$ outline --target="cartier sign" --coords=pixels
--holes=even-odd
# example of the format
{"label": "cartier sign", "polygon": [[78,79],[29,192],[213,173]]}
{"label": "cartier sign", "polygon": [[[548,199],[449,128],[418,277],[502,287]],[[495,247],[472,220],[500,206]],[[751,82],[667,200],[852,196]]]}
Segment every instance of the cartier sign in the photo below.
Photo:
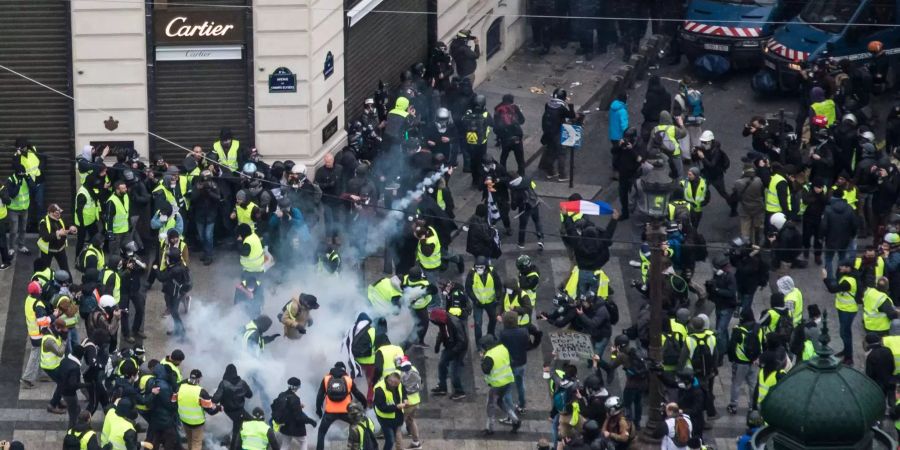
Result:
{"label": "cartier sign", "polygon": [[234,44],[243,43],[244,39],[245,14],[243,10],[234,11],[224,10],[207,11],[201,10],[163,10],[154,12],[154,35],[156,44],[174,45],[181,44]]}

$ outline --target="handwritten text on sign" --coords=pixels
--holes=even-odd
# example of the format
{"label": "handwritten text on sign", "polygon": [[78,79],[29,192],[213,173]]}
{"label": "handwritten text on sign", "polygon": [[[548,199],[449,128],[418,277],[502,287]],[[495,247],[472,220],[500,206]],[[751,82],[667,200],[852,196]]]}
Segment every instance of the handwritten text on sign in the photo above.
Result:
{"label": "handwritten text on sign", "polygon": [[556,333],[550,333],[550,339],[553,351],[556,355],[556,358],[562,360],[590,360],[594,353],[592,344],[589,335],[583,333],[567,332],[558,332]]}

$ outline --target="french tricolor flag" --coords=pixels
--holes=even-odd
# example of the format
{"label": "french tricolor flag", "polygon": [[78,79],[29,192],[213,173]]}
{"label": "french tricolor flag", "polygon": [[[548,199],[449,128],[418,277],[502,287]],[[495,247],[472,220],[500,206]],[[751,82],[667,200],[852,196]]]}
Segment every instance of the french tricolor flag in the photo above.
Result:
{"label": "french tricolor flag", "polygon": [[607,203],[600,201],[595,201],[578,200],[574,201],[560,202],[561,211],[567,213],[581,213],[585,215],[608,215],[612,214],[613,210],[612,206]]}

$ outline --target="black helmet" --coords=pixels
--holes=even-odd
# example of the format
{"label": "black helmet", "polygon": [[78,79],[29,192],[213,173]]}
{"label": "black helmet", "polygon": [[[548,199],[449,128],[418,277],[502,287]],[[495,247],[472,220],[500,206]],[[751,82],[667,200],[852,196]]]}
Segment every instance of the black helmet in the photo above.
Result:
{"label": "black helmet", "polygon": [[482,110],[485,108],[486,102],[486,98],[483,94],[479,94],[474,97],[473,103],[474,107]]}
{"label": "black helmet", "polygon": [[614,345],[617,347],[628,345],[630,341],[628,337],[624,334],[619,334],[621,335],[616,336],[614,340]]}
{"label": "black helmet", "polygon": [[488,260],[486,256],[480,255],[475,258],[475,266],[487,266],[488,264]]}
{"label": "black helmet", "polygon": [[519,271],[524,270],[532,266],[532,260],[530,256],[525,254],[523,254],[516,258],[516,266]]}
{"label": "black helmet", "polygon": [[415,280],[420,280],[425,278],[424,273],[420,267],[418,266],[414,266],[409,270],[408,274],[409,278]]}
{"label": "black helmet", "polygon": [[559,99],[562,100],[567,100],[568,96],[567,91],[564,89],[557,88],[553,93],[553,98]]}
{"label": "black helmet", "polygon": [[408,81],[412,79],[412,71],[408,70],[406,70],[401,73],[401,81]]}
{"label": "black helmet", "polygon": [[583,425],[584,430],[587,434],[594,435],[599,434],[600,430],[600,426],[596,420],[589,420]]}
{"label": "black helmet", "polygon": [[596,392],[603,388],[603,383],[600,377],[595,374],[592,374],[585,379],[583,385],[586,390]]}
{"label": "black helmet", "polygon": [[424,75],[426,71],[426,67],[425,66],[422,62],[417,62],[419,63],[414,64],[412,68],[413,73],[418,74],[420,77]]}
{"label": "black helmet", "polygon": [[68,271],[61,269],[54,271],[54,280],[59,284],[69,284],[71,281],[71,277]]}

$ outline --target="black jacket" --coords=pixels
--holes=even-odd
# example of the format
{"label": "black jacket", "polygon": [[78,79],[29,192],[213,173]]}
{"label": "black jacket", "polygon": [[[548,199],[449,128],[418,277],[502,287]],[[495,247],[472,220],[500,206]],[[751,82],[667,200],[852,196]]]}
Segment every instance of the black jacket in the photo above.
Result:
{"label": "black jacket", "polygon": [[671,94],[661,85],[654,86],[648,85],[643,105],[641,111],[645,122],[659,122],[660,111],[669,110],[672,102]]}
{"label": "black jacket", "polygon": [[759,288],[764,287],[768,284],[769,276],[769,266],[763,257],[759,254],[752,255],[748,253],[744,255],[731,257],[731,263],[735,270],[735,276],[737,283],[738,294],[752,294]]}
{"label": "black jacket", "polygon": [[708,281],[707,288],[707,293],[711,301],[715,304],[716,308],[722,309],[733,308],[737,306],[737,282],[734,272],[730,270],[726,270],[722,275],[715,275],[712,279]]}
{"label": "black jacket", "polygon": [[894,363],[894,358],[891,350],[880,344],[876,344],[870,348],[869,352],[866,358],[865,369],[866,375],[878,384],[883,390],[887,391],[889,386],[892,386],[893,381]]}
{"label": "black jacket", "polygon": [[[322,417],[323,413],[327,388],[325,384],[325,379],[324,377],[318,388],[316,402],[316,414],[320,417]],[[358,402],[364,406],[367,405],[366,397],[359,391],[357,384],[353,383],[351,387],[351,394]],[[330,368],[329,374],[334,378],[339,378],[348,375],[345,369],[337,367]],[[376,367],[380,367],[377,364]]]}
{"label": "black jacket", "polygon": [[280,394],[286,397],[286,419],[284,424],[279,428],[279,433],[289,436],[306,436],[306,425],[316,426],[316,421],[307,416],[303,411],[300,399],[295,392],[289,389]]}
{"label": "black jacket", "polygon": [[545,145],[555,145],[559,144],[560,126],[567,121],[575,118],[575,113],[563,100],[554,98],[547,102],[542,118],[542,130],[543,134],[540,142]]}
{"label": "black jacket", "polygon": [[207,224],[216,222],[221,203],[223,199],[222,193],[218,188],[218,184],[211,180],[207,181],[199,181],[191,193],[191,210],[194,220],[198,222]]}
{"label": "black jacket", "polygon": [[584,228],[574,247],[576,264],[580,270],[584,270],[593,271],[602,268],[610,258],[609,248],[617,225],[618,220],[610,220],[606,230],[602,230],[596,227],[591,224]]}
{"label": "black jacket", "polygon": [[452,315],[447,314],[447,322],[444,324],[438,324],[439,330],[434,349],[436,354],[439,350],[442,345],[446,351],[453,355],[457,355],[464,354],[468,347],[468,337],[464,322]]}
{"label": "black jacket", "polygon": [[238,376],[222,380],[213,395],[213,403],[221,404],[226,414],[244,410],[244,403],[246,399],[252,398],[253,394],[248,384]]}
{"label": "black jacket", "polygon": [[527,362],[527,352],[530,346],[529,334],[527,328],[523,327],[515,327],[517,328],[503,329],[499,334],[499,341],[508,349],[510,356],[510,366],[515,367],[524,366]]}
{"label": "black jacket", "polygon": [[612,331],[612,326],[610,322],[610,317],[608,309],[599,303],[604,300],[596,299],[596,304],[588,310],[583,310],[581,315],[576,312],[575,321],[579,329],[586,333],[590,334],[591,338],[595,341],[611,337]]}
{"label": "black jacket", "polygon": [[[172,401],[173,389],[168,383],[162,382],[157,379],[153,379],[147,391],[144,396],[144,404],[148,405],[150,409],[148,420],[148,432],[153,431],[159,431],[176,427],[179,420],[177,409],[177,403]],[[158,393],[153,394],[152,389],[159,387]]]}
{"label": "black jacket", "polygon": [[476,257],[478,256],[495,257],[495,252],[494,237],[492,228],[487,222],[486,218],[477,216],[473,216],[469,221],[467,225],[468,229],[466,244],[466,252]]}
{"label": "black jacket", "polygon": [[63,396],[76,396],[79,389],[86,385],[82,383],[81,370],[81,363],[76,360],[74,356],[68,356],[61,361],[57,375],[59,379],[58,384],[60,391]]}
{"label": "black jacket", "polygon": [[449,48],[449,52],[456,66],[456,73],[461,77],[465,77],[474,73],[477,67],[478,58],[480,57],[480,49],[478,44],[475,43],[474,50],[468,46],[468,40],[464,38],[454,38],[451,42]]}
{"label": "black jacket", "polygon": [[855,213],[845,200],[832,197],[829,201],[824,212],[823,218],[820,224],[820,234],[824,241],[825,247],[836,250],[845,249],[849,246],[852,240],[856,236],[858,229],[858,220]]}

